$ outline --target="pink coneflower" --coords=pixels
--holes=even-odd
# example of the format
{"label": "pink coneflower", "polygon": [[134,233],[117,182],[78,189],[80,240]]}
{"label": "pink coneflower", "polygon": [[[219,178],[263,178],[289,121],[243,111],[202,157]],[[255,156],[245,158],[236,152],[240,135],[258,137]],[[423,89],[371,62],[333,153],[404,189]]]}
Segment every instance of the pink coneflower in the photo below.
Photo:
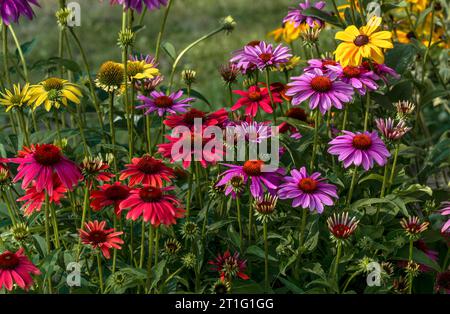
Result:
{"label": "pink coneflower", "polygon": [[113,206],[116,215],[120,215],[121,211],[119,207],[120,203],[124,200],[128,198],[130,192],[130,188],[126,185],[119,182],[115,182],[114,184],[105,184],[99,187],[99,189],[91,192],[91,196],[90,197],[91,201],[90,205],[94,211],[99,211],[109,206]]}
{"label": "pink coneflower", "polygon": [[175,137],[166,134],[166,137],[169,141],[169,143],[158,144],[158,151],[164,158],[168,158],[173,162],[182,161],[183,166],[186,170],[190,165],[192,161],[199,161],[202,166],[206,168],[208,164],[214,164],[218,161],[223,160],[224,151],[223,148],[223,142],[211,135],[203,134],[203,130],[198,131],[186,132],[176,132],[179,136]]}
{"label": "pink coneflower", "polygon": [[390,154],[382,140],[378,136],[376,131],[370,132],[366,131],[362,133],[359,132],[355,133],[343,130],[344,135],[338,136],[328,143],[332,146],[328,149],[328,153],[339,156],[337,160],[343,161],[345,169],[352,164],[356,166],[362,165],[366,171],[373,167],[374,161],[381,166],[385,165]]}
{"label": "pink coneflower", "polygon": [[288,85],[289,88],[286,95],[293,96],[291,104],[295,106],[308,99],[309,99],[309,106],[311,110],[318,108],[323,115],[334,106],[338,109],[343,109],[343,104],[351,101],[354,92],[352,86],[337,80],[337,74],[332,72],[325,74],[319,69],[314,69],[314,71],[304,73],[300,76],[290,78],[293,80]]}
{"label": "pink coneflower", "polygon": [[180,99],[183,95],[183,91],[179,90],[178,92],[172,93],[169,96],[162,92],[154,91],[150,93],[150,97],[148,97],[141,95],[137,98],[143,102],[143,104],[135,107],[138,109],[143,109],[145,110],[144,114],[147,115],[155,111],[161,116],[168,113],[173,114],[180,112],[185,112],[187,111],[186,107],[189,107],[191,102],[195,101],[195,98],[190,98]]}
{"label": "pink coneflower", "polygon": [[228,112],[223,108],[218,110],[214,112],[208,113],[202,111],[194,108],[190,108],[186,113],[169,115],[166,118],[163,123],[169,127],[174,128],[178,126],[184,126],[188,127],[193,130],[194,124],[195,119],[201,119],[202,125],[203,127],[212,126],[216,126],[222,127],[228,120]]}
{"label": "pink coneflower", "polygon": [[82,174],[85,180],[89,184],[89,188],[91,188],[94,182],[109,182],[115,175],[110,172],[110,164],[106,163],[99,157],[91,158],[93,157],[86,157],[83,161],[80,166]]}
{"label": "pink coneflower", "polygon": [[331,59],[311,59],[307,61],[309,65],[302,70],[305,72],[314,72],[315,68],[320,70],[324,73],[327,73],[327,71],[332,71],[332,66],[341,66],[338,62]]}
{"label": "pink coneflower", "polygon": [[380,118],[375,120],[378,129],[383,135],[386,139],[393,141],[400,139],[409,131],[411,130],[411,128],[406,126],[406,122],[404,120],[400,120],[396,126],[394,120],[391,118],[384,119]]}
{"label": "pink coneflower", "polygon": [[106,221],[90,221],[85,223],[85,230],[79,229],[79,233],[82,243],[86,245],[91,245],[93,249],[99,248],[106,259],[110,259],[110,254],[109,250],[112,248],[121,250],[121,246],[119,246],[125,242],[118,237],[124,233],[121,231],[116,233],[115,228],[105,229]]}
{"label": "pink coneflower", "polygon": [[[36,187],[36,183],[37,182],[33,181],[32,185],[25,190],[25,195],[17,199],[18,202],[25,201],[24,205],[20,208],[24,211],[24,216],[28,217],[35,212],[40,212],[43,205],[45,201],[45,191],[37,191]],[[61,199],[67,191],[67,189],[56,174],[53,174],[52,178],[53,182],[53,192],[51,196],[49,196],[49,202],[59,205]]]}
{"label": "pink coneflower", "polygon": [[243,72],[242,73],[246,74],[247,72],[256,70],[256,65],[250,62],[247,57],[245,51],[245,47],[249,46],[252,47],[257,46],[259,45],[261,41],[257,40],[255,40],[248,43],[241,49],[237,50],[232,53],[232,58],[230,59],[230,63],[235,64],[237,68],[241,70]]}
{"label": "pink coneflower", "polygon": [[287,63],[292,56],[289,48],[281,44],[273,48],[272,44],[268,44],[262,40],[258,45],[252,46],[244,46],[244,52],[245,56],[244,58],[248,63],[253,64],[260,70],[263,70],[269,67],[277,67],[283,63]]}
{"label": "pink coneflower", "polygon": [[325,22],[318,18],[310,16],[306,16],[302,14],[302,11],[308,8],[314,7],[315,8],[321,10],[325,7],[326,3],[324,1],[320,1],[314,4],[308,0],[303,3],[299,3],[298,8],[290,8],[288,13],[283,20],[284,23],[289,22],[293,22],[295,27],[299,27],[302,24],[307,24],[310,28],[319,27],[323,27]]}
{"label": "pink coneflower", "polygon": [[240,196],[240,195],[244,189],[246,182],[244,176],[240,174],[235,174],[237,175],[232,176],[228,182],[225,185],[224,193],[226,196],[231,195],[232,198],[235,199]]}
{"label": "pink coneflower", "polygon": [[149,10],[154,10],[158,9],[162,6],[166,6],[168,1],[169,0],[110,0],[111,5],[112,4],[117,4],[124,5],[126,8],[130,8],[135,10],[140,13],[145,5],[148,9]]}
{"label": "pink coneflower", "polygon": [[328,228],[334,239],[339,240],[344,240],[351,236],[357,228],[359,221],[353,216],[350,220],[347,212],[337,214],[335,213],[327,219]]}
{"label": "pink coneflower", "polygon": [[278,195],[280,199],[293,199],[292,207],[296,207],[300,206],[303,208],[308,208],[312,212],[316,209],[318,213],[322,213],[324,209],[324,205],[331,206],[334,204],[333,198],[338,198],[336,186],[325,182],[326,178],[320,178],[321,174],[317,171],[310,175],[309,176],[304,166],[299,170],[294,169],[289,173],[292,175],[284,178],[285,183],[281,185],[278,191]]}
{"label": "pink coneflower", "polygon": [[259,143],[271,137],[271,128],[268,122],[255,122],[257,121],[249,122],[244,121],[236,124],[234,132],[236,132],[237,140],[242,139],[248,142]]}
{"label": "pink coneflower", "polygon": [[129,209],[126,218],[135,221],[142,215],[145,222],[151,221],[149,222],[154,226],[176,224],[176,219],[184,216],[184,209],[180,208],[180,201],[174,196],[167,194],[168,191],[174,190],[174,187],[167,187],[161,188],[153,186],[145,186],[139,189],[132,190],[129,197],[120,203],[120,210]]}
{"label": "pink coneflower", "polygon": [[237,251],[231,256],[229,249],[223,254],[218,254],[215,259],[207,263],[215,266],[211,270],[219,272],[221,280],[224,281],[224,280],[231,281],[232,277],[236,277],[237,276],[242,279],[247,280],[251,278],[243,272],[246,270],[246,260],[241,260]]}
{"label": "pink coneflower", "polygon": [[2,20],[5,25],[9,25],[13,22],[17,23],[21,15],[25,16],[30,20],[34,17],[34,13],[32,9],[31,4],[39,6],[37,0],[0,0],[0,13]]}
{"label": "pink coneflower", "polygon": [[404,218],[400,219],[400,224],[405,231],[406,234],[411,237],[416,237],[427,229],[429,225],[429,222],[421,222],[419,217],[415,216],[408,217],[408,219]]}
{"label": "pink coneflower", "polygon": [[120,180],[124,180],[129,178],[129,186],[134,186],[139,184],[146,185],[161,187],[166,183],[169,183],[173,177],[173,170],[165,165],[162,160],[153,158],[149,155],[145,154],[140,158],[132,158],[131,164],[126,164],[126,169],[122,171],[120,176]]}
{"label": "pink coneflower", "polygon": [[242,165],[223,164],[229,168],[221,174],[221,180],[215,186],[221,186],[229,184],[231,180],[237,176],[242,176],[244,179],[244,183],[247,183],[250,179],[250,191],[253,197],[263,197],[265,187],[271,194],[274,194],[281,180],[280,175],[284,175],[284,171],[282,168],[272,169],[265,165],[262,160],[248,160]]}
{"label": "pink coneflower", "polygon": [[345,83],[350,85],[357,90],[360,95],[365,95],[367,91],[372,91],[377,90],[378,86],[375,81],[379,78],[373,71],[367,71],[364,67],[352,66],[347,66],[343,68],[340,66],[330,66],[330,69],[338,74],[340,79]]}
{"label": "pink coneflower", "polygon": [[[450,215],[450,202],[442,202],[443,208],[439,211],[442,216],[446,216]],[[450,219],[448,219],[443,225],[441,229],[441,233],[450,235]]]}
{"label": "pink coneflower", "polygon": [[0,288],[1,290],[4,286],[7,290],[12,291],[14,283],[18,285],[21,289],[28,290],[33,284],[33,280],[30,274],[36,275],[40,275],[41,273],[39,269],[32,263],[24,253],[24,249],[20,248],[16,253],[11,252],[7,250],[0,254]]}
{"label": "pink coneflower", "polygon": [[36,182],[35,186],[37,192],[46,191],[51,197],[54,189],[52,176],[55,172],[63,184],[67,189],[71,190],[78,182],[82,177],[81,173],[77,165],[65,157],[62,153],[60,148],[52,144],[35,144],[29,148],[25,147],[23,151],[19,152],[18,157],[9,159],[11,162],[19,164],[18,172],[13,181],[17,182],[22,179],[22,188],[24,189],[30,185],[34,179]]}
{"label": "pink coneflower", "polygon": [[[254,117],[256,116],[258,111],[259,107],[266,113],[272,113],[274,108],[272,108],[271,103],[269,92],[266,87],[260,87],[255,85],[249,87],[247,91],[239,90],[235,90],[232,92],[241,96],[241,97],[231,108],[232,111],[235,111],[242,107],[245,107],[245,114]],[[274,104],[283,102],[282,100],[277,92],[273,91],[272,94],[273,102]]]}
{"label": "pink coneflower", "polygon": [[388,79],[388,75],[396,79],[400,79],[400,75],[393,69],[389,67],[384,64],[379,64],[373,61],[369,62],[368,61],[364,61],[363,60],[362,65],[366,70],[371,71],[372,71],[386,83],[387,83]]}

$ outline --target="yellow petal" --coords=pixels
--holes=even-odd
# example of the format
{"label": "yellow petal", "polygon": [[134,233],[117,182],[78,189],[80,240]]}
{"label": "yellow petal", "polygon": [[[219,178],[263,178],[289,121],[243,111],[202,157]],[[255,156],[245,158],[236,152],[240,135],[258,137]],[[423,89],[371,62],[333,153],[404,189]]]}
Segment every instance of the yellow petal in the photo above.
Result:
{"label": "yellow petal", "polygon": [[383,40],[371,40],[371,44],[372,44],[378,47],[383,48],[393,48],[393,44],[389,41]]}
{"label": "yellow petal", "polygon": [[392,33],[387,31],[379,31],[381,32],[376,32],[370,35],[370,39],[384,40],[388,40],[392,38]]}
{"label": "yellow petal", "polygon": [[81,103],[80,102],[79,98],[75,96],[72,92],[73,91],[66,90],[63,92],[63,96],[64,96],[71,101],[77,104]]}
{"label": "yellow petal", "polygon": [[360,35],[360,33],[358,29],[353,25],[349,26],[343,31],[340,31],[336,33],[335,38],[336,39],[342,40],[348,42],[353,42],[356,36]]}
{"label": "yellow petal", "polygon": [[381,17],[373,16],[364,27],[361,28],[362,32],[368,36],[375,32],[380,25],[382,20]]}

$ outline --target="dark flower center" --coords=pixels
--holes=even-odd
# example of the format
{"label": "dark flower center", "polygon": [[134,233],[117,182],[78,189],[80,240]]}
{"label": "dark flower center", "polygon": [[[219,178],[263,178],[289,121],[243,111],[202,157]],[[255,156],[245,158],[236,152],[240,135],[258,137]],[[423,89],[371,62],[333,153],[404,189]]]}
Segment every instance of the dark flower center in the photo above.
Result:
{"label": "dark flower center", "polygon": [[244,173],[245,173],[249,176],[257,176],[261,175],[262,165],[263,167],[264,163],[262,160],[249,160],[244,163],[243,168]]}
{"label": "dark flower center", "polygon": [[48,78],[43,82],[43,86],[46,91],[58,90],[62,90],[64,86],[64,84],[62,80],[58,78]]}
{"label": "dark flower center", "polygon": [[347,66],[343,68],[343,73],[345,77],[350,78],[358,77],[361,73],[360,69],[358,67],[352,66]]}
{"label": "dark flower center", "polygon": [[114,201],[123,200],[127,198],[129,194],[129,192],[127,188],[120,186],[114,185],[110,187],[108,187],[105,191],[105,195],[107,199]]}
{"label": "dark flower center", "polygon": [[140,188],[139,194],[140,198],[145,202],[151,203],[152,202],[156,202],[160,200],[162,196],[162,191],[160,188],[156,187],[145,187],[141,189]]}
{"label": "dark flower center", "polygon": [[332,65],[333,66],[337,65],[337,62],[333,60],[325,59],[326,60],[322,60],[322,66],[323,68],[328,65]]}
{"label": "dark flower center", "polygon": [[352,143],[353,147],[362,150],[366,150],[370,148],[372,144],[371,137],[365,134],[358,134],[353,138]]}
{"label": "dark flower center", "polygon": [[415,39],[417,38],[414,32],[412,31],[411,31],[407,33],[406,36],[409,40],[410,39],[415,38]]}
{"label": "dark flower center", "polygon": [[217,294],[226,294],[228,293],[228,289],[225,283],[219,283],[214,286],[214,292]]}
{"label": "dark flower center", "polygon": [[258,91],[253,91],[248,93],[248,98],[252,101],[257,102],[255,101],[260,101],[262,98],[262,96],[260,92]]}
{"label": "dark flower center", "polygon": [[258,40],[253,40],[255,41],[250,41],[249,44],[248,42],[246,46],[249,46],[254,47],[259,45],[260,43],[260,41]]}
{"label": "dark flower center", "polygon": [[53,165],[57,163],[61,160],[62,157],[60,148],[52,144],[39,144],[35,146],[34,158],[38,163],[42,165],[49,166]]}
{"label": "dark flower center", "polygon": [[156,107],[157,106],[159,108],[168,108],[173,106],[173,100],[168,96],[167,96],[163,95],[165,96],[161,96],[157,97],[154,101]]}
{"label": "dark flower center", "polygon": [[107,237],[106,233],[102,230],[94,230],[96,231],[91,231],[89,234],[89,241],[94,244],[98,244],[106,242],[107,238]]}
{"label": "dark flower center", "polygon": [[260,59],[264,62],[268,62],[272,59],[273,55],[272,53],[261,53],[259,56]]}
{"label": "dark flower center", "polygon": [[194,119],[199,118],[204,118],[205,114],[201,111],[196,109],[192,109],[186,113],[183,120],[188,124],[194,124]]}
{"label": "dark flower center", "polygon": [[317,190],[317,181],[311,178],[304,178],[299,181],[298,186],[299,189],[306,193],[311,193]]}
{"label": "dark flower center", "polygon": [[230,184],[235,188],[240,188],[242,185],[244,181],[243,177],[240,175],[236,176],[233,176],[230,181]]}
{"label": "dark flower center", "polygon": [[153,174],[158,173],[161,171],[162,167],[162,162],[158,160],[146,155],[147,156],[143,156],[137,164],[138,169],[142,172],[146,174]]}
{"label": "dark flower center", "polygon": [[318,92],[326,92],[332,89],[332,82],[328,77],[322,76],[316,76],[318,77],[314,77],[311,81],[311,85],[312,89]]}
{"label": "dark flower center", "polygon": [[7,269],[5,270],[11,269],[15,269],[19,264],[19,259],[14,253],[8,252],[6,252],[0,255],[0,270],[3,269]]}
{"label": "dark flower center", "polygon": [[302,121],[307,121],[307,116],[306,112],[302,108],[294,107],[292,108],[291,108],[286,112],[286,116],[290,118],[296,119]]}
{"label": "dark flower center", "polygon": [[369,37],[366,35],[358,35],[354,40],[354,44],[359,47],[362,46],[363,46],[369,43]]}
{"label": "dark flower center", "polygon": [[350,229],[347,225],[342,224],[338,224],[334,226],[333,225],[332,231],[333,235],[338,238],[343,238],[348,236]]}

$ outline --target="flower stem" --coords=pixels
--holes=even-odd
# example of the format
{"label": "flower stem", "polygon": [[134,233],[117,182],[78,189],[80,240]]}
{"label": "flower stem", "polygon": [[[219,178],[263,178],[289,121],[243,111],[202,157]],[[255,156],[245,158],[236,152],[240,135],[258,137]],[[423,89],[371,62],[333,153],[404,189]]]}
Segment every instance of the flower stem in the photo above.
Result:
{"label": "flower stem", "polygon": [[241,211],[240,201],[239,197],[236,197],[236,201],[237,215],[239,229],[240,243],[240,249],[242,253],[243,247],[243,235],[242,228]]}
{"label": "flower stem", "polygon": [[270,77],[269,68],[267,68],[265,72],[266,84],[266,85],[268,92],[272,109],[273,111],[273,119],[275,125],[276,123],[276,109],[274,105],[273,97],[270,84]]}
{"label": "flower stem", "polygon": [[[409,244],[409,262],[412,263],[413,261],[413,241],[414,240],[410,239]],[[412,294],[413,277],[411,273],[410,273],[408,277],[409,281],[408,286],[408,294]]]}
{"label": "flower stem", "polygon": [[159,253],[159,245],[160,229],[158,226],[155,231],[155,267],[158,263]]}
{"label": "flower stem", "polygon": [[[124,93],[123,97],[125,109],[126,118],[127,122],[128,137],[129,147],[129,159],[131,162],[132,154],[132,150],[130,142],[132,129],[131,122],[130,110],[128,94],[128,61],[127,57],[128,53],[128,47],[125,45],[122,49],[122,61],[124,69]],[[127,10],[124,8],[122,16],[122,32],[125,32],[127,24]]]}
{"label": "flower stem", "polygon": [[59,235],[58,224],[56,216],[56,212],[55,207],[50,205],[52,222],[53,224],[53,228],[55,240],[54,239],[56,249],[59,249],[60,247]]}
{"label": "flower stem", "polygon": [[[115,248],[113,248],[113,252],[112,269],[112,274],[114,274],[116,269],[117,251],[117,249]],[[117,217],[115,213],[113,215],[113,226],[114,230],[117,230]]]}
{"label": "flower stem", "polygon": [[393,183],[395,172],[398,156],[400,144],[398,143],[395,148],[394,157],[391,171],[389,179],[388,188],[390,189]]}
{"label": "flower stem", "polygon": [[320,111],[316,110],[315,115],[314,134],[314,138],[312,155],[310,163],[310,171],[313,171],[314,169],[315,159],[317,150],[318,138],[318,132],[319,116],[319,112]]}
{"label": "flower stem", "polygon": [[[88,209],[89,201],[89,182],[86,182],[84,196],[82,212],[82,216],[80,229],[84,231],[84,227],[86,218],[86,214]],[[80,237],[78,243],[77,255],[77,259],[78,261],[80,257],[81,247],[81,239]]]}
{"label": "flower stem", "polygon": [[188,188],[186,200],[186,218],[188,219],[190,215],[191,202],[192,194],[192,190],[193,172],[192,162],[191,160],[190,169],[191,170],[189,173],[188,184]]}
{"label": "flower stem", "polygon": [[249,199],[249,209],[248,226],[248,246],[252,245],[251,244],[252,233],[253,221],[253,204],[252,199],[253,199],[251,194],[250,192]]}
{"label": "flower stem", "polygon": [[153,252],[154,232],[153,228],[154,229],[152,225],[151,224],[148,233],[148,252],[147,271],[147,280],[146,284],[147,288],[147,293],[150,293],[151,287],[152,264],[153,258]]}
{"label": "flower stem", "polygon": [[8,198],[6,192],[2,191],[2,197],[4,202],[5,202],[8,212],[9,215],[13,226],[15,226],[17,222],[16,223],[16,219],[14,213],[12,209]]}
{"label": "flower stem", "polygon": [[114,169],[116,173],[117,171],[117,165],[115,148],[116,142],[115,134],[114,121],[114,93],[109,93],[109,116],[110,132],[112,149],[112,153],[114,156]]}
{"label": "flower stem", "polygon": [[265,259],[265,292],[268,293],[269,293],[269,281],[268,258],[268,236],[267,225],[267,221],[264,221],[263,228],[264,245]]}
{"label": "flower stem", "polygon": [[18,115],[20,126],[26,146],[30,146],[30,142],[27,125],[24,118],[24,113],[22,108],[19,108],[18,113]]}
{"label": "flower stem", "polygon": [[156,46],[155,55],[155,59],[158,60],[159,58],[159,54],[162,38],[164,34],[165,28],[167,21],[168,16],[172,5],[173,0],[169,0],[164,15],[160,30],[158,34]]}
{"label": "flower stem", "polygon": [[356,182],[357,170],[357,166],[354,167],[354,172],[353,172],[350,186],[347,198],[346,205],[348,206],[350,205],[353,193],[355,184]]}
{"label": "flower stem", "polygon": [[103,294],[103,275],[101,259],[101,253],[99,252],[95,255],[97,255],[98,273],[99,277],[100,293],[101,294]]}
{"label": "flower stem", "polygon": [[24,77],[26,82],[28,82],[28,74],[26,61],[24,56],[22,48],[13,28],[12,25],[9,25],[8,27],[15,44],[18,52],[20,61],[22,65],[23,73]]}
{"label": "flower stem", "polygon": [[[50,216],[49,209],[50,206],[49,201],[49,197],[47,192],[45,192],[45,219],[44,223],[45,227],[46,240],[47,252],[47,256],[50,254],[51,250],[50,236],[49,227],[49,221],[50,219],[49,214]],[[52,281],[51,276],[47,275],[48,277],[48,292],[52,294]],[[48,272],[48,267],[47,270]]]}
{"label": "flower stem", "polygon": [[332,279],[338,279],[337,276],[337,272],[339,264],[340,257],[341,255],[342,245],[341,241],[338,241],[337,244],[337,251],[335,259],[335,262],[333,266],[332,275]]}
{"label": "flower stem", "polygon": [[367,131],[368,127],[369,114],[370,108],[370,103],[371,105],[370,98],[370,94],[371,93],[367,92],[366,97],[366,106],[365,110],[364,127],[364,131]]}
{"label": "flower stem", "polygon": [[344,109],[344,113],[342,125],[341,130],[345,130],[346,128],[348,116],[348,108],[349,104],[346,104]]}
{"label": "flower stem", "polygon": [[2,41],[3,59],[5,76],[8,87],[12,87],[12,84],[10,76],[8,62],[9,64],[8,51],[8,43],[7,30],[7,26],[4,24],[2,24]]}
{"label": "flower stem", "polygon": [[140,257],[139,268],[143,268],[145,252],[145,242],[144,244],[145,238],[145,221],[146,220],[142,219],[141,234],[141,242]]}
{"label": "flower stem", "polygon": [[345,24],[340,15],[339,12],[337,5],[335,0],[332,0],[333,7],[335,12],[335,14],[339,21],[342,25],[343,28],[345,25]]}

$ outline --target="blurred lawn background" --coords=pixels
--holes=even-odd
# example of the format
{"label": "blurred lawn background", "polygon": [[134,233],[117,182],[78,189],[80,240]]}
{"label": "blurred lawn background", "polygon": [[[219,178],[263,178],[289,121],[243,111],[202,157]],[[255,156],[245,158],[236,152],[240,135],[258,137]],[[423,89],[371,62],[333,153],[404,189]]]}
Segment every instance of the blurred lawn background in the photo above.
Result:
{"label": "blurred lawn background", "polygon": [[[186,67],[196,70],[198,81],[193,88],[205,95],[217,107],[222,107],[226,98],[226,93],[217,70],[219,66],[228,60],[232,51],[238,49],[251,40],[260,39],[267,39],[267,33],[280,26],[289,7],[297,6],[300,1],[286,0],[175,0],[169,17],[163,42],[171,42],[175,47],[177,52],[199,37],[218,27],[221,18],[231,14],[237,23],[234,33],[227,35],[223,32],[203,42],[188,53],[179,67],[179,72]],[[121,7],[117,5],[110,6],[109,0],[77,0],[81,7],[81,26],[75,28],[86,52],[93,72],[105,61],[110,60],[120,61],[120,49],[117,45],[117,36],[121,26]],[[27,57],[29,64],[58,55],[58,28],[54,14],[58,8],[58,0],[40,0],[41,8],[35,8],[36,18],[31,22],[22,18],[16,30],[22,43],[35,39],[33,50]],[[164,10],[147,12],[144,22],[146,28],[138,33],[134,51],[154,55],[155,45]],[[162,51],[160,69],[167,79],[170,69],[169,58]],[[72,40],[71,49],[78,63],[82,66],[80,56]],[[37,72],[32,74],[34,81],[42,80],[42,73]],[[322,34],[323,40],[331,40],[331,34]]]}

